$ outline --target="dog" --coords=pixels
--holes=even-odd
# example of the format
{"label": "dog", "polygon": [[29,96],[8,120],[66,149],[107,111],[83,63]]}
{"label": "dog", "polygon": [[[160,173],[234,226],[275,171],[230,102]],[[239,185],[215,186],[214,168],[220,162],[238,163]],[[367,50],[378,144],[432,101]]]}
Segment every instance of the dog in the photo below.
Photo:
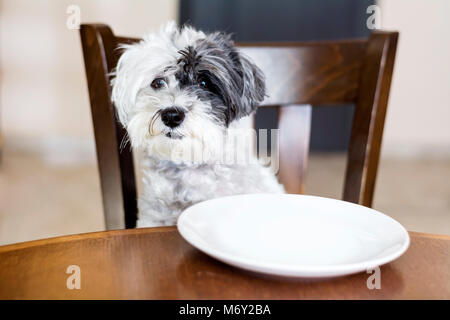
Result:
{"label": "dog", "polygon": [[[201,201],[224,196],[251,193],[283,193],[284,189],[278,182],[273,172],[267,167],[255,160],[257,156],[250,152],[250,162],[223,162],[224,157],[244,152],[245,150],[229,143],[232,130],[238,128],[243,121],[253,114],[265,96],[265,80],[261,70],[235,47],[230,35],[220,32],[206,34],[189,26],[178,27],[172,22],[161,28],[160,33],[150,33],[137,43],[121,45],[123,52],[113,73],[111,96],[120,122],[126,129],[131,146],[143,154],[142,164],[143,190],[138,202],[139,211],[137,227],[146,227],[174,225],[180,213],[186,208]],[[197,156],[196,161],[192,161],[192,155]]]}

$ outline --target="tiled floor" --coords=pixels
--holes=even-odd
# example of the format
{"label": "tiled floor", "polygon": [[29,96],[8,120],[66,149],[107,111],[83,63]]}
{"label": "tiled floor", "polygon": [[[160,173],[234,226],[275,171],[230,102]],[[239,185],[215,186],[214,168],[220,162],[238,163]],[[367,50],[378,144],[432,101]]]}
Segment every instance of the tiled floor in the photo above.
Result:
{"label": "tiled floor", "polygon": [[[11,154],[6,151],[3,158],[3,163],[0,169],[0,245],[54,236],[100,230],[104,228],[98,176],[94,165],[77,167],[51,166],[30,155]],[[375,197],[375,208],[395,218],[409,230],[433,233],[450,234],[450,160],[385,160],[381,162]],[[345,157],[341,155],[322,155],[311,155],[307,180],[307,193],[340,198]]]}

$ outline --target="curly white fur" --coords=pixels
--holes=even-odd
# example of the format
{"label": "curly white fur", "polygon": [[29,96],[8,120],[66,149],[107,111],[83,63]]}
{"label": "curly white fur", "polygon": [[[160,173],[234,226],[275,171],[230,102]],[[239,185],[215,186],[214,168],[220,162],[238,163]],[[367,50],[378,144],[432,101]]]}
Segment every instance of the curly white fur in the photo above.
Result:
{"label": "curly white fur", "polygon": [[[145,156],[142,162],[143,174],[143,192],[139,200],[139,210],[138,227],[144,227],[175,224],[180,213],[188,206],[208,199],[235,194],[270,192],[285,192],[269,168],[260,165],[251,151],[251,145],[245,143],[238,149],[234,143],[230,143],[231,131],[244,118],[253,112],[264,97],[264,81],[260,70],[234,48],[228,36],[219,33],[208,35],[189,27],[178,29],[174,23],[169,23],[157,33],[151,33],[135,44],[121,46],[124,51],[118,63],[113,81],[112,98],[121,122],[127,130],[132,147],[142,151]],[[175,127],[167,126],[161,118],[161,111],[175,106],[185,115],[182,123]],[[224,158],[244,153],[249,155],[246,162],[223,162]],[[155,79],[163,79],[164,87],[156,88],[152,85]],[[199,84],[201,76],[208,82],[206,88]]]}

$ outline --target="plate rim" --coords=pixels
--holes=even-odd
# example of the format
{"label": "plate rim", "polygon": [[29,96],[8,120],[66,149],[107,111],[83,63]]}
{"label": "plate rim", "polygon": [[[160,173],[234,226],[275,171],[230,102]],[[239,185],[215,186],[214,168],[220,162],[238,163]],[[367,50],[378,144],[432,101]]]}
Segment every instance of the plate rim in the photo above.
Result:
{"label": "plate rim", "polygon": [[[206,254],[226,263],[244,269],[262,273],[286,276],[316,276],[318,277],[338,275],[345,275],[360,272],[378,267],[395,260],[406,252],[410,245],[410,237],[408,231],[397,221],[391,217],[377,210],[347,201],[332,198],[310,195],[288,194],[254,193],[248,194],[233,195],[206,200],[195,204],[185,209],[180,215],[177,221],[177,228],[182,237],[193,246]],[[405,240],[401,248],[392,253],[382,257],[354,263],[323,265],[288,265],[283,263],[263,262],[256,259],[241,257],[228,253],[216,249],[212,246],[199,243],[189,235],[189,232],[183,222],[188,218],[189,212],[193,211],[196,207],[215,200],[244,197],[249,196],[267,196],[312,198],[330,200],[334,202],[344,203],[351,206],[363,208],[385,217],[399,227],[403,235]]]}

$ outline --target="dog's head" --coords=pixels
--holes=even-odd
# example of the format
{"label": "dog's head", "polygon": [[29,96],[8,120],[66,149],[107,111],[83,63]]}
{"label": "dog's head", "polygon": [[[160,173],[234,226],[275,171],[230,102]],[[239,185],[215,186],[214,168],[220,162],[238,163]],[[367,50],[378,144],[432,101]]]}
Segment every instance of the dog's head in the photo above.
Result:
{"label": "dog's head", "polygon": [[151,34],[138,43],[123,46],[124,51],[119,60],[113,81],[112,98],[117,110],[120,121],[126,127],[133,147],[141,148],[162,158],[170,158],[174,149],[181,144],[190,146],[195,149],[216,148],[218,137],[225,134],[233,122],[252,113],[263,99],[265,94],[264,77],[259,68],[239,53],[229,35],[222,33],[205,34],[190,27],[177,28],[174,23],[170,23],[157,34]]}

